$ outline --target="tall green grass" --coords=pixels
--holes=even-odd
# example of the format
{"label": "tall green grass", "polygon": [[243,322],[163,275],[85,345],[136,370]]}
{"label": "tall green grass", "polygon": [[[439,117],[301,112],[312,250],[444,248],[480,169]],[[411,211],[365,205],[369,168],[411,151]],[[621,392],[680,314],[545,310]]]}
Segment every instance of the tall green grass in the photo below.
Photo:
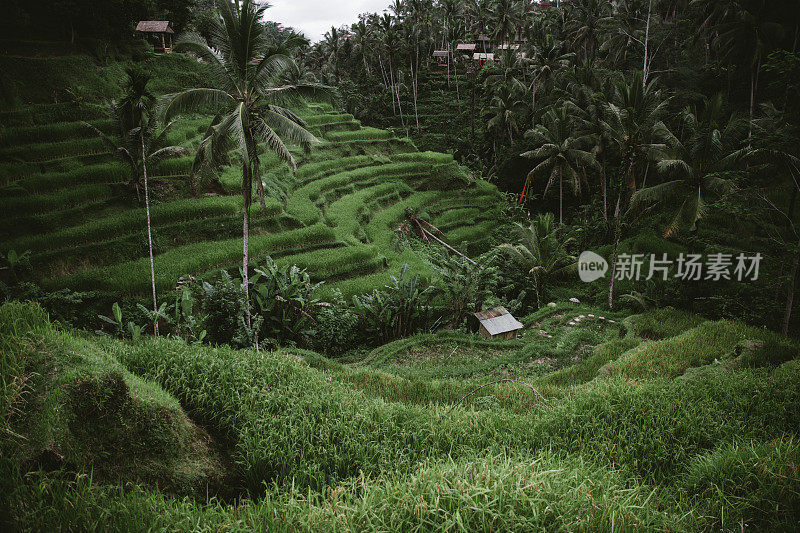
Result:
{"label": "tall green grass", "polygon": [[9,197],[0,200],[0,208],[7,217],[45,213],[55,211],[61,211],[73,207],[109,198],[115,195],[115,190],[113,186],[108,184],[87,184],[46,194]]}
{"label": "tall green grass", "polygon": [[[113,214],[107,217],[95,219],[83,224],[58,230],[53,232],[24,237],[4,243],[0,249],[37,250],[68,247],[91,241],[112,239],[133,232],[140,232],[145,226],[145,214],[143,209],[133,209]],[[200,218],[214,217],[224,215],[232,215],[241,209],[242,197],[213,197],[181,200],[154,205],[151,209],[151,222],[155,225]],[[281,207],[279,202],[272,200],[269,205],[270,209],[268,213],[273,216],[280,213]]]}
{"label": "tall green grass", "polygon": [[[210,270],[233,264],[241,257],[241,238],[195,243],[171,249],[155,257],[156,277],[156,285],[159,291],[171,290],[181,275],[188,274],[201,274]],[[119,294],[134,295],[146,294],[150,287],[149,268],[149,259],[144,258],[126,262],[111,266],[93,269],[43,281],[44,287],[57,288],[68,287],[79,290],[103,290]],[[303,242],[312,243],[333,241],[336,237],[331,229],[322,224],[274,234],[250,235],[250,257],[255,258],[282,248],[291,247]]]}
{"label": "tall green grass", "polygon": [[390,139],[394,137],[394,134],[389,131],[368,127],[364,127],[360,129],[351,131],[331,131],[326,134],[326,138],[332,142],[340,142],[366,140],[379,140]]}
{"label": "tall green grass", "polygon": [[610,365],[609,369],[610,375],[631,378],[652,378],[663,377],[674,378],[684,373],[688,368],[706,365],[728,358],[739,343],[746,340],[761,340],[774,339],[777,335],[766,330],[750,327],[740,323],[723,320],[714,322],[705,322],[679,335],[661,340],[640,345]]}
{"label": "tall green grass", "polygon": [[83,155],[106,153],[108,150],[102,140],[96,137],[90,137],[79,139],[71,139],[63,141],[30,144],[8,147],[0,149],[0,156],[6,159],[19,159],[23,161],[37,161],[52,160],[70,156]]}

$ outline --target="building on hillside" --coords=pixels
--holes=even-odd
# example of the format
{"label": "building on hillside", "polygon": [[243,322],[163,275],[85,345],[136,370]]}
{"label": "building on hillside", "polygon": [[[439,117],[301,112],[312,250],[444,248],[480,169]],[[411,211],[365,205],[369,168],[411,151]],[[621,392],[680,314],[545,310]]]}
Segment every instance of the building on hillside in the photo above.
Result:
{"label": "building on hillside", "polygon": [[154,48],[157,52],[168,53],[172,50],[172,36],[174,32],[170,25],[170,21],[139,21],[136,27],[136,31],[145,34],[146,39],[154,45]]}
{"label": "building on hillside", "polygon": [[501,339],[513,339],[517,337],[518,331],[525,327],[518,321],[503,307],[494,308],[475,313],[473,314],[480,324],[479,331],[484,338]]}
{"label": "building on hillside", "polygon": [[459,56],[464,59],[471,59],[474,52],[476,48],[476,44],[472,43],[459,43],[456,47],[456,56]]}
{"label": "building on hillside", "polygon": [[520,46],[519,44],[502,44],[495,47],[499,50],[509,50],[509,49],[513,50],[517,50],[521,47]]}
{"label": "building on hillside", "polygon": [[491,49],[491,40],[488,36],[484,34],[480,34],[476,40],[477,45],[477,49],[483,52],[486,52]]}
{"label": "building on hillside", "polygon": [[481,65],[488,61],[495,61],[495,53],[489,53],[477,52],[473,54],[472,60],[480,62]]}
{"label": "building on hillside", "polygon": [[448,62],[449,55],[449,51],[445,50],[434,50],[432,55],[438,64],[443,65]]}

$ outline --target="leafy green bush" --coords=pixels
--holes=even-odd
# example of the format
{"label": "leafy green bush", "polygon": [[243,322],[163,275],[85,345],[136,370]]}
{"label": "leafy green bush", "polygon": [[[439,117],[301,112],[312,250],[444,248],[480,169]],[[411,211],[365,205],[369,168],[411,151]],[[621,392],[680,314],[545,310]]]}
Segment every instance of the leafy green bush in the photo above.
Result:
{"label": "leafy green bush", "polygon": [[330,357],[337,357],[352,349],[357,348],[363,341],[360,329],[360,323],[359,318],[347,301],[342,298],[340,291],[335,291],[331,298],[330,306],[320,307],[314,317],[315,321],[313,325],[314,334],[311,338],[313,349]]}
{"label": "leafy green bush", "polygon": [[370,294],[354,298],[355,310],[361,319],[365,335],[377,342],[384,343],[394,339],[408,336],[427,326],[430,319],[430,308],[428,304],[432,287],[422,285],[419,275],[406,276],[409,271],[409,264],[404,264],[398,277],[391,276],[391,285],[387,285],[385,290],[375,290]]}
{"label": "leafy green bush", "polygon": [[244,293],[240,282],[235,282],[226,271],[222,271],[220,276],[216,283],[207,287],[205,296],[202,304],[205,317],[203,325],[207,333],[208,340],[213,343],[234,345],[234,339],[241,337],[241,329],[245,311]]}

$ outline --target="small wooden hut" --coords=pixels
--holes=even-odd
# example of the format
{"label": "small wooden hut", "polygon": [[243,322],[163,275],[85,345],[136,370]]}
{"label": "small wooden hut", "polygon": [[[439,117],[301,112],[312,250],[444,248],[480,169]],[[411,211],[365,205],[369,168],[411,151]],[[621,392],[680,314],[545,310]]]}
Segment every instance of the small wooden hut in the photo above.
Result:
{"label": "small wooden hut", "polygon": [[446,50],[433,50],[433,57],[437,62],[437,63],[441,65],[445,65],[448,61],[449,56],[449,52]]}
{"label": "small wooden hut", "polygon": [[472,43],[459,43],[456,47],[456,55],[460,54],[462,58],[467,60],[471,58],[476,48],[476,44]]}
{"label": "small wooden hut", "polygon": [[525,326],[518,321],[503,307],[497,307],[479,312],[473,314],[480,324],[479,332],[484,338],[503,339],[513,339],[517,337],[517,332]]}
{"label": "small wooden hut", "polygon": [[495,61],[495,53],[489,53],[477,52],[473,54],[473,61],[479,61],[481,65],[488,61]]}
{"label": "small wooden hut", "polygon": [[[174,32],[170,25],[170,21],[139,21],[136,27],[136,31],[144,33],[153,44],[156,50],[165,53],[171,52],[172,46],[172,36]],[[159,36],[160,38],[160,47],[159,44]]]}

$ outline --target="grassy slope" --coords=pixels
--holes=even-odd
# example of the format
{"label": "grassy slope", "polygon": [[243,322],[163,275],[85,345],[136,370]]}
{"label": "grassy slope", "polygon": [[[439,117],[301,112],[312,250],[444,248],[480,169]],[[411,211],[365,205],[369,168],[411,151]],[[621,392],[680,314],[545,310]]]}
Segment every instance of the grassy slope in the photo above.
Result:
{"label": "grassy slope", "polygon": [[176,399],[151,381],[144,380],[132,374],[97,344],[88,338],[68,334],[51,327],[41,309],[31,305],[8,303],[0,307],[0,336],[4,351],[3,365],[4,400],[3,419],[4,437],[13,436],[2,446],[4,456],[25,470],[64,468],[91,473],[97,479],[106,482],[134,481],[182,494],[205,494],[207,489],[218,490],[227,475],[224,463],[206,433],[189,420]]}
{"label": "grassy slope", "polygon": [[[136,344],[101,338],[75,338],[47,327],[8,326],[12,318],[31,314],[28,306],[3,307],[3,342],[9,345],[24,337],[37,346],[53,346],[55,340],[83,352],[98,353],[143,379],[155,381],[178,400],[189,415],[208,424],[231,448],[231,456],[250,491],[263,497],[231,506],[217,502],[201,506],[140,487],[123,494],[112,485],[95,482],[64,483],[51,476],[34,475],[9,487],[10,513],[16,524],[46,528],[60,522],[78,528],[98,526],[106,512],[113,511],[118,529],[150,527],[180,528],[192,523],[206,527],[288,529],[351,528],[499,529],[562,528],[610,529],[614,527],[683,529],[738,527],[741,521],[753,527],[790,528],[798,523],[800,469],[797,436],[800,389],[797,346],[791,343],[793,360],[775,365],[767,352],[751,356],[746,364],[705,366],[704,379],[625,379],[587,370],[593,357],[620,357],[625,348],[643,341],[628,327],[608,327],[626,336],[601,340],[590,356],[576,364],[529,378],[550,399],[517,411],[479,401],[451,411],[443,407],[463,394],[454,380],[416,376],[417,383],[452,383],[452,389],[440,389],[440,401],[423,402],[418,395],[426,391],[406,388],[367,391],[359,382],[339,378],[342,374],[372,372],[371,383],[385,376],[412,381],[390,373],[392,357],[403,350],[388,349],[355,366],[331,362],[309,352],[285,351],[265,353],[188,346],[172,339],[152,339]],[[591,309],[563,306],[526,319],[535,326],[521,344],[545,351],[549,342],[538,330],[550,331],[557,347],[573,332],[593,326],[567,326]],[[695,333],[698,343],[714,341],[702,328],[675,322],[664,341]],[[660,321],[659,311],[630,321]],[[581,367],[583,371],[567,377],[568,370]],[[417,339],[430,347],[430,336]],[[436,341],[455,340],[456,333]],[[488,391],[500,395],[500,385]]]}
{"label": "grassy slope", "polygon": [[[251,250],[252,257],[270,254],[283,263],[298,263],[308,268],[314,281],[326,281],[325,294],[339,288],[346,297],[381,287],[406,261],[424,277],[430,275],[430,266],[410,250],[397,250],[391,243],[407,206],[428,211],[432,217],[446,216],[461,222],[445,226],[450,242],[470,252],[485,249],[487,236],[500,223],[497,189],[483,182],[467,182],[466,172],[443,153],[419,152],[410,142],[398,139],[387,131],[364,127],[350,115],[334,112],[330,107],[311,105],[299,112],[322,142],[306,154],[292,147],[300,163],[296,178],[271,153],[261,156],[265,177],[279,182],[287,195],[285,202],[270,198],[265,215],[254,205]],[[0,226],[0,252],[31,250],[35,278],[49,289],[99,290],[120,297],[145,295],[149,289],[142,211],[123,184],[127,175],[79,121],[87,118],[102,127],[110,127],[96,106],[89,104],[40,104],[3,112],[5,127],[0,128],[0,180],[3,184],[0,207],[7,215]],[[240,170],[234,165],[221,172],[222,188],[232,196],[187,199],[185,179],[191,163],[191,156],[168,162],[153,171],[157,199],[153,211],[158,290],[170,291],[181,274],[211,274],[218,268],[236,265],[240,253]],[[193,67],[180,59],[163,57],[147,63],[156,76],[156,89],[175,89],[193,82]],[[208,117],[192,116],[183,119],[170,134],[170,142],[193,148],[208,125]],[[108,84],[121,72],[122,65],[113,64],[86,78],[86,85],[108,97]],[[161,79],[170,68],[178,72],[171,86]],[[85,61],[64,59],[74,69],[88,69]],[[12,60],[12,68],[24,68]]]}

